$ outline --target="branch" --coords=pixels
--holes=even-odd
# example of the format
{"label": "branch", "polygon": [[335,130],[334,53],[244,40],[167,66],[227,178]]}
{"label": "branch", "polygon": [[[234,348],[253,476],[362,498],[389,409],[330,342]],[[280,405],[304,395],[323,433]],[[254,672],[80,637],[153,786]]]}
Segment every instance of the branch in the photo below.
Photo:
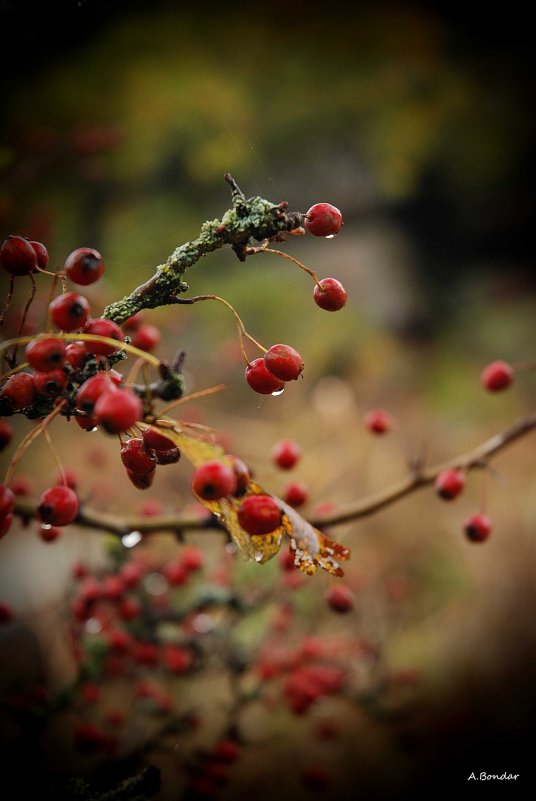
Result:
{"label": "branch", "polygon": [[183,280],[186,270],[207,254],[229,244],[240,260],[245,261],[249,240],[263,241],[303,226],[304,214],[300,212],[287,212],[287,202],[275,204],[257,196],[246,199],[233,178],[227,173],[225,179],[231,187],[232,207],[226,211],[221,220],[208,221],[203,224],[198,237],[177,247],[164,264],[158,266],[154,275],[123,299],[109,305],[101,315],[119,324],[142,309],[159,307],[176,303],[178,295],[187,291],[189,287]]}
{"label": "branch", "polygon": [[458,468],[467,471],[486,468],[490,460],[503,450],[536,428],[536,411],[527,417],[520,420],[503,432],[495,435],[484,442],[473,450],[445,462],[426,468],[416,464],[408,476],[373,495],[364,498],[349,504],[328,515],[310,521],[312,525],[319,527],[338,525],[374,514],[416,490],[434,483],[438,475],[445,469]]}
{"label": "branch", "polygon": [[[409,475],[377,493],[349,504],[330,514],[308,521],[314,526],[319,528],[338,525],[369,516],[389,506],[418,489],[432,484],[442,471],[449,468],[458,468],[467,471],[486,468],[491,459],[536,428],[536,412],[518,421],[504,431],[488,439],[474,449],[451,460],[425,468],[416,464]],[[133,516],[121,517],[104,513],[83,506],[73,524],[102,531],[122,537],[132,532],[138,532],[142,535],[157,532],[171,532],[180,537],[186,531],[226,530],[214,516],[202,518],[196,517],[166,516],[144,517]],[[26,522],[36,517],[36,504],[28,500],[16,499],[14,512]]]}

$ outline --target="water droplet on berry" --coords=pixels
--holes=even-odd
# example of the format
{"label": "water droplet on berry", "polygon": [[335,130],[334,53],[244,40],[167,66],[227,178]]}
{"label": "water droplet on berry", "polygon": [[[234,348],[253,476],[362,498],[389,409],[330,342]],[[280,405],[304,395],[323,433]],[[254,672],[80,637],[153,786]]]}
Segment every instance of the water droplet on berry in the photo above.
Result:
{"label": "water droplet on berry", "polygon": [[283,394],[285,390],[285,388],[284,387],[279,390],[277,390],[271,393],[271,395],[275,397]]}
{"label": "water droplet on berry", "polygon": [[254,556],[254,560],[257,562],[262,562],[263,557],[263,553],[261,552],[256,552]]}
{"label": "water droplet on berry", "polygon": [[44,523],[40,523],[40,528],[44,530],[49,530],[53,527],[52,526],[51,524]]}
{"label": "water droplet on berry", "polygon": [[325,239],[329,239],[334,238],[335,235],[334,234],[330,234],[324,237]]}
{"label": "water droplet on berry", "polygon": [[131,548],[138,544],[142,539],[142,534],[138,531],[132,531],[127,534],[121,537],[121,541],[124,547]]}

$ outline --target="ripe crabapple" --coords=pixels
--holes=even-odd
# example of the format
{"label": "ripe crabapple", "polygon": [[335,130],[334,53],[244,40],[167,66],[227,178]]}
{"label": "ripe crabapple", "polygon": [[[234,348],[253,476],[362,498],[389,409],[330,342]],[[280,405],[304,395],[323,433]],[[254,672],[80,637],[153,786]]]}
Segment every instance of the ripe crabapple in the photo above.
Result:
{"label": "ripe crabapple", "polygon": [[300,446],[294,440],[288,439],[283,439],[276,443],[272,450],[272,458],[275,464],[280,468],[285,470],[289,470],[295,467],[301,457],[302,452]]}
{"label": "ripe crabapple", "polygon": [[104,266],[101,254],[94,249],[82,247],[77,249],[70,253],[65,262],[64,269],[67,276],[74,283],[81,285],[89,285],[95,283],[102,275],[104,271]]}
{"label": "ripe crabapple", "polygon": [[101,394],[96,403],[93,411],[93,415],[98,425],[100,425],[110,434],[125,432],[139,420],[143,418],[143,404],[139,397],[129,388],[116,389]]}
{"label": "ripe crabapple", "polygon": [[196,469],[192,481],[192,489],[198,496],[205,500],[216,500],[234,493],[237,486],[237,479],[234,471],[232,467],[226,463],[218,460],[212,460],[203,464]]}
{"label": "ripe crabapple", "polygon": [[382,434],[388,432],[392,427],[393,422],[391,416],[385,411],[381,409],[373,409],[366,414],[364,420],[364,424],[367,429],[373,433],[378,434]]}
{"label": "ripe crabapple", "polygon": [[302,358],[298,352],[293,348],[284,344],[274,344],[267,352],[264,357],[264,364],[267,369],[280,380],[285,381],[295,380],[301,375],[304,365]]}
{"label": "ripe crabapple", "polygon": [[9,376],[3,385],[0,391],[0,397],[4,400],[8,402],[9,406],[16,410],[24,409],[32,405],[37,395],[33,375],[25,372],[20,372]]}
{"label": "ripe crabapple", "polygon": [[64,526],[70,524],[75,519],[79,509],[79,501],[75,492],[67,486],[54,486],[44,491],[40,498],[38,508],[38,517],[42,523],[58,526]]}
{"label": "ripe crabapple", "polygon": [[499,360],[491,363],[484,368],[481,374],[481,380],[484,387],[490,391],[499,391],[508,388],[512,383],[514,379],[514,369],[509,363]]}
{"label": "ripe crabapple", "polygon": [[252,389],[260,394],[271,394],[282,391],[285,383],[268,370],[262,357],[259,357],[251,362],[246,368],[245,375],[247,382]]}
{"label": "ripe crabapple", "polygon": [[470,541],[475,542],[483,542],[488,538],[492,530],[492,522],[490,518],[481,513],[476,513],[467,518],[463,526],[465,534]]}
{"label": "ripe crabapple", "polygon": [[462,470],[449,468],[443,471],[437,476],[435,483],[436,492],[443,500],[452,500],[460,494],[464,488],[466,481],[465,475]]}
{"label": "ripe crabapple", "polygon": [[36,271],[38,264],[37,254],[30,241],[21,236],[9,235],[0,243],[0,264],[5,270],[13,275],[18,276],[27,275]]}
{"label": "ripe crabapple", "polygon": [[237,513],[239,523],[242,528],[251,535],[266,535],[271,533],[277,529],[281,524],[282,514],[281,510],[274,498],[268,495],[249,495],[243,499]]}
{"label": "ripe crabapple", "polygon": [[65,361],[66,343],[61,339],[50,337],[39,337],[30,341],[26,347],[26,358],[30,365],[37,371],[44,372],[54,370],[61,367]]}
{"label": "ripe crabapple", "polygon": [[316,236],[324,237],[333,236],[339,233],[343,224],[342,214],[339,209],[331,204],[322,202],[313,205],[306,214],[304,224],[307,231]]}
{"label": "ripe crabapple", "polygon": [[332,312],[338,311],[345,306],[347,299],[347,293],[342,284],[337,279],[329,277],[321,280],[315,287],[313,293],[313,298],[316,304],[323,309]]}
{"label": "ripe crabapple", "polygon": [[[86,323],[83,330],[84,334],[92,334],[117,340],[119,344],[124,341],[124,335],[120,327],[114,321],[103,318],[95,318]],[[120,349],[109,344],[97,341],[86,341],[85,346],[87,351],[94,354],[108,356]]]}
{"label": "ripe crabapple", "polygon": [[63,331],[68,332],[76,331],[82,329],[86,324],[89,318],[90,310],[90,306],[88,300],[83,296],[75,292],[67,292],[53,299],[49,306],[49,311],[53,324]]}

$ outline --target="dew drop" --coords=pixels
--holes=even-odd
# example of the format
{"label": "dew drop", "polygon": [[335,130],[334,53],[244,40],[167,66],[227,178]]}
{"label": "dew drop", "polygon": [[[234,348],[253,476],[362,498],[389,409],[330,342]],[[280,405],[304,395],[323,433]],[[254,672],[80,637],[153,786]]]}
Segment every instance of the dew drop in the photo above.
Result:
{"label": "dew drop", "polygon": [[283,394],[285,390],[285,388],[284,387],[279,390],[272,392],[271,395],[275,397]]}
{"label": "dew drop", "polygon": [[124,547],[131,548],[138,544],[143,538],[141,532],[137,531],[132,531],[125,535],[121,536],[121,541]]}
{"label": "dew drop", "polygon": [[329,239],[334,238],[335,235],[333,234],[329,235],[328,235],[324,238]]}
{"label": "dew drop", "polygon": [[263,556],[262,552],[256,552],[254,555],[254,560],[259,563],[262,562]]}
{"label": "dew drop", "polygon": [[44,530],[49,530],[53,527],[52,526],[51,524],[44,523],[40,523],[40,528]]}

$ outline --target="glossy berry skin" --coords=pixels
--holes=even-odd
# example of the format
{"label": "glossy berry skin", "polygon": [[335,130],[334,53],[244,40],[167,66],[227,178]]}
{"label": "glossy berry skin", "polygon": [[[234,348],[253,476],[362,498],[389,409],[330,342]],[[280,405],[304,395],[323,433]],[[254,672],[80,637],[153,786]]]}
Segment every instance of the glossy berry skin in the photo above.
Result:
{"label": "glossy berry skin", "polygon": [[36,271],[38,264],[37,254],[29,241],[23,237],[19,236],[8,236],[2,242],[0,246],[0,264],[5,270],[13,275],[18,276],[27,275]]}
{"label": "glossy berry skin", "polygon": [[328,277],[319,281],[315,286],[313,293],[313,298],[316,304],[321,308],[327,311],[334,312],[339,310],[345,306],[347,299],[347,293],[342,284],[335,278]]}
{"label": "glossy berry skin", "polygon": [[492,530],[492,522],[490,518],[481,513],[477,513],[467,518],[463,526],[466,537],[472,542],[483,542],[488,538]]}
{"label": "glossy berry skin", "polygon": [[78,248],[72,252],[67,258],[64,265],[64,269],[68,278],[75,283],[79,285],[89,285],[95,283],[102,275],[104,271],[104,266],[101,254],[96,250],[89,248]]}
{"label": "glossy berry skin", "polygon": [[243,499],[237,513],[239,525],[250,535],[266,535],[272,533],[280,526],[282,517],[281,509],[273,497],[266,495],[249,495]]}
{"label": "glossy berry skin", "polygon": [[36,371],[43,372],[54,370],[61,367],[64,363],[65,359],[66,344],[63,340],[51,337],[40,337],[32,340],[26,347],[26,357],[28,362]]}
{"label": "glossy berry skin", "polygon": [[14,494],[11,489],[4,484],[0,484],[0,518],[4,518],[12,513],[14,506]]}
{"label": "glossy berry skin", "polygon": [[343,222],[342,215],[339,209],[328,203],[317,203],[310,208],[306,214],[304,224],[307,231],[313,235],[322,237],[333,236],[340,232]]}
{"label": "glossy berry skin", "polygon": [[75,492],[70,488],[66,486],[55,486],[44,491],[41,496],[38,507],[38,517],[42,523],[50,524],[56,526],[64,526],[70,524],[75,519],[79,509],[79,501]]}
{"label": "glossy berry skin", "polygon": [[345,586],[340,584],[337,584],[330,587],[327,592],[325,597],[328,605],[332,610],[338,613],[346,613],[352,610],[354,606],[354,596],[351,590]]}
{"label": "glossy berry skin", "polygon": [[464,472],[458,469],[446,469],[437,476],[435,483],[435,488],[438,495],[444,500],[451,500],[457,497],[463,490],[465,486],[466,480]]}
{"label": "glossy berry skin", "polygon": [[142,324],[132,333],[131,340],[132,345],[146,352],[151,353],[156,348],[160,341],[161,337],[160,331],[155,325],[147,324]]}
{"label": "glossy berry skin", "polygon": [[90,306],[88,300],[83,296],[75,292],[67,292],[55,298],[50,304],[49,311],[52,321],[56,327],[63,331],[68,332],[76,331],[82,329],[86,324],[89,318],[90,312]]}
{"label": "glossy berry skin", "polygon": [[237,486],[237,480],[234,472],[231,466],[224,462],[213,460],[203,464],[197,468],[193,476],[192,483],[192,488],[195,494],[205,500],[217,500],[223,497],[234,494]]}
{"label": "glossy berry skin", "polygon": [[90,415],[92,414],[97,401],[103,393],[115,391],[115,385],[108,376],[106,372],[99,372],[86,380],[79,388],[75,398],[76,408]]}
{"label": "glossy berry skin", "polygon": [[302,373],[304,365],[302,358],[298,352],[293,348],[284,344],[274,344],[267,352],[264,357],[264,365],[270,372],[282,381],[288,381],[297,379]]}
{"label": "glossy berry skin", "polygon": [[30,245],[31,245],[36,255],[37,261],[37,265],[39,269],[43,270],[47,268],[49,260],[49,256],[48,251],[45,245],[39,242],[35,241],[30,241]]}
{"label": "glossy berry skin", "polygon": [[491,363],[484,368],[481,374],[481,382],[486,389],[493,392],[502,390],[507,388],[513,383],[514,377],[514,370],[511,365],[504,361],[499,360]]}
{"label": "glossy berry skin", "polygon": [[47,397],[57,397],[64,391],[67,385],[67,376],[60,368],[43,373],[38,371],[34,375],[34,384],[38,394]]}
{"label": "glossy berry skin", "polygon": [[284,492],[283,499],[285,502],[294,508],[299,508],[307,502],[309,495],[307,486],[302,482],[297,481],[288,484]]}
{"label": "glossy berry skin", "polygon": [[127,469],[135,473],[143,475],[154,470],[156,466],[156,457],[145,449],[143,438],[133,438],[121,444],[121,461]]}
{"label": "glossy berry skin", "polygon": [[278,378],[266,368],[263,357],[259,357],[251,362],[246,368],[245,374],[246,380],[250,387],[259,394],[271,394],[275,392],[280,392],[284,387],[284,381]]}
{"label": "glossy berry skin", "polygon": [[272,451],[272,458],[275,464],[280,468],[284,470],[289,470],[295,467],[301,457],[302,452],[300,446],[294,441],[287,438],[276,443]]}
{"label": "glossy berry skin", "polygon": [[365,415],[364,422],[365,427],[371,432],[375,434],[383,434],[389,431],[392,427],[392,418],[387,412],[381,409],[373,409]]}
{"label": "glossy berry skin", "polygon": [[19,410],[29,407],[35,400],[37,395],[33,375],[24,372],[20,372],[9,377],[3,385],[0,391],[0,396],[3,400],[7,400],[14,410]]}
{"label": "glossy berry skin", "polygon": [[13,430],[11,426],[6,421],[0,420],[0,452],[8,446],[11,441],[13,434]]}
{"label": "glossy berry skin", "polygon": [[102,394],[97,401],[93,411],[93,415],[98,424],[111,434],[125,432],[139,420],[143,419],[143,406],[139,397],[129,389],[117,389]]}
{"label": "glossy berry skin", "polygon": [[108,356],[117,351],[120,345],[124,340],[124,335],[120,327],[113,321],[102,318],[96,318],[89,321],[83,329],[83,333],[107,337],[118,341],[118,347],[101,342],[95,341],[88,341],[84,343],[87,351],[94,354]]}
{"label": "glossy berry skin", "polygon": [[157,464],[162,465],[173,464],[178,462],[181,455],[179,450],[172,440],[157,432],[151,429],[145,429],[142,435],[145,448],[154,455]]}

